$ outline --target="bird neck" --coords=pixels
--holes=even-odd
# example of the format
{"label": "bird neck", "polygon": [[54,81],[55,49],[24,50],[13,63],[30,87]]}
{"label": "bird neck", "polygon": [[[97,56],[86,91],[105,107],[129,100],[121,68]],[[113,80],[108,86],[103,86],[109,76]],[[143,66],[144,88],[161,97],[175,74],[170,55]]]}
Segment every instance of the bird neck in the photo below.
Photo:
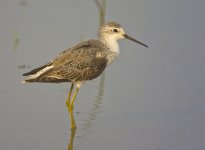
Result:
{"label": "bird neck", "polygon": [[106,35],[102,36],[99,36],[100,41],[101,41],[106,45],[108,46],[110,51],[116,53],[118,56],[119,52],[119,45],[117,41],[114,37],[108,36],[104,36]]}
{"label": "bird neck", "polygon": [[108,36],[107,37],[103,36],[99,36],[99,40],[103,43],[104,43],[107,48],[108,46],[108,49],[106,57],[108,61],[107,65],[111,64],[117,57],[119,54],[119,46],[117,40],[112,37]]}

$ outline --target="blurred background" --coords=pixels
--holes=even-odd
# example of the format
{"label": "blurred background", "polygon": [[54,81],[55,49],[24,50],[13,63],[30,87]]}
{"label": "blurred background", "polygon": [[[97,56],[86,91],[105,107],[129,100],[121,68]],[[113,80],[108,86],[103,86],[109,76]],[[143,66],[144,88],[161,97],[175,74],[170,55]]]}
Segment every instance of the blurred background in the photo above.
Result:
{"label": "blurred background", "polygon": [[148,49],[127,40],[120,41],[120,56],[113,64],[106,69],[105,75],[83,85],[77,97],[74,110],[75,119],[78,127],[74,136],[69,127],[68,113],[65,102],[70,83],[54,84],[19,84],[23,79],[22,74],[46,63],[62,51],[81,41],[97,37],[99,25],[99,10],[95,0],[0,0],[0,7],[0,126],[0,149],[5,150],[43,150],[48,149],[52,150],[61,149],[92,150],[96,149],[141,150],[171,150],[175,149],[182,150],[205,150],[205,58],[205,0],[135,0],[121,0],[115,1],[107,0],[104,7],[105,15],[105,21],[114,21],[119,23],[125,30],[127,34],[148,45]]}

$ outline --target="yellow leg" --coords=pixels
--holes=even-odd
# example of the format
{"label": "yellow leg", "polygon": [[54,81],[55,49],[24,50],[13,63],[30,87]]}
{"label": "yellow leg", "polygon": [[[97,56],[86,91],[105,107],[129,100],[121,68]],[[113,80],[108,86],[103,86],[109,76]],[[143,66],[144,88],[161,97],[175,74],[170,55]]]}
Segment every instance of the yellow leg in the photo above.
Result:
{"label": "yellow leg", "polygon": [[72,83],[70,88],[66,102],[67,108],[69,108],[70,103],[70,99],[74,85],[73,83]]}
{"label": "yellow leg", "polygon": [[77,129],[76,128],[76,126],[73,114],[73,110],[70,108],[67,110],[69,111],[70,119],[70,128],[73,130]]}
{"label": "yellow leg", "polygon": [[76,129],[76,126],[73,114],[74,102],[78,92],[80,88],[80,86],[77,86],[75,91],[72,97],[72,99],[70,99],[71,94],[73,89],[74,84],[72,84],[70,89],[66,103],[67,107],[69,112],[70,120],[71,129]]}
{"label": "yellow leg", "polygon": [[73,111],[74,102],[80,87],[77,87],[75,92],[70,102],[70,107]]}

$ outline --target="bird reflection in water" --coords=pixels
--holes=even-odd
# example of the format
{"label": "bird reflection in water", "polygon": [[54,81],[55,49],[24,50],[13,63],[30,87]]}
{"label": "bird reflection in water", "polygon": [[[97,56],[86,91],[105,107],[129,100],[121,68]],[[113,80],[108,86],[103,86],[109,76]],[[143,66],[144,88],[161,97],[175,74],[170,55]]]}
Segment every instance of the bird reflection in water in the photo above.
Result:
{"label": "bird reflection in water", "polygon": [[68,144],[67,150],[73,150],[73,144],[75,136],[76,130],[77,129],[73,129],[69,131],[72,131],[70,132],[70,136]]}

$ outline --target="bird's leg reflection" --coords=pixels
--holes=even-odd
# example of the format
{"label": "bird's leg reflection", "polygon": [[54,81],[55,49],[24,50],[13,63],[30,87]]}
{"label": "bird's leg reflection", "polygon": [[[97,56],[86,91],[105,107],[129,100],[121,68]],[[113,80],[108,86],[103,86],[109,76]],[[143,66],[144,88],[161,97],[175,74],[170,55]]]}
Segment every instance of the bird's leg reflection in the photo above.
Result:
{"label": "bird's leg reflection", "polygon": [[76,130],[77,129],[72,129],[70,134],[70,138],[68,143],[68,147],[67,150],[73,150],[73,144],[75,136]]}

